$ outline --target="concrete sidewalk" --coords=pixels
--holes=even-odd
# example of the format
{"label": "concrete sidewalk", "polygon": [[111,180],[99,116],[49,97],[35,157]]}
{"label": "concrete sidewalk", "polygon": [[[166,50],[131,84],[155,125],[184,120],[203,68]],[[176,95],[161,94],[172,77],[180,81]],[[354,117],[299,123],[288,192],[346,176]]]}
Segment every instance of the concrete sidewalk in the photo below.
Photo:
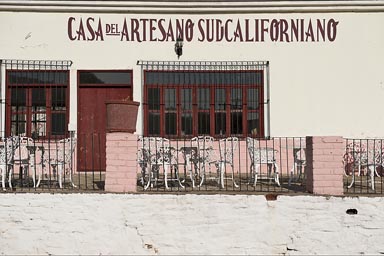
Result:
{"label": "concrete sidewalk", "polygon": [[[154,195],[132,194],[10,194],[0,194],[0,254],[11,255],[21,254],[26,255],[56,254],[105,255],[159,254],[164,255],[213,255],[298,254],[339,254],[347,255],[384,253],[384,217],[384,198],[354,198],[303,196],[279,196],[276,201],[267,201],[264,196],[256,195]],[[347,215],[346,209],[358,209],[358,215]]]}

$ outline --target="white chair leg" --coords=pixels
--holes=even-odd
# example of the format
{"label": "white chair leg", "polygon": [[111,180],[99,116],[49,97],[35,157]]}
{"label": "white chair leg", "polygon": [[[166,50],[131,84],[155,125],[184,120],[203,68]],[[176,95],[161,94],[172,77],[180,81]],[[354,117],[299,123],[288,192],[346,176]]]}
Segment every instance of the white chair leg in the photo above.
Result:
{"label": "white chair leg", "polygon": [[175,171],[175,175],[178,182],[181,188],[185,188],[184,187],[181,182],[179,176],[178,169],[177,165],[174,165],[173,167]]}
{"label": "white chair leg", "polygon": [[295,175],[295,170],[297,170],[297,164],[295,161],[292,168],[291,167],[290,175],[288,183],[289,186],[291,186],[291,183]]}
{"label": "white chair leg", "polygon": [[354,170],[352,172],[352,179],[350,185],[348,185],[348,189],[350,189],[353,185],[355,181],[355,177]]}
{"label": "white chair leg", "polygon": [[195,188],[195,181],[193,175],[193,169],[190,161],[188,160],[187,160],[185,168],[186,168],[186,172],[189,167],[189,175],[192,183],[192,187]]}
{"label": "white chair leg", "polygon": [[163,170],[164,168],[164,180],[166,189],[169,189],[168,184],[168,179],[167,174],[168,176],[167,172],[168,174],[169,165],[164,165]]}
{"label": "white chair leg", "polygon": [[38,188],[40,184],[42,178],[42,174],[40,172],[38,175],[38,180],[36,186],[36,188]]}
{"label": "white chair leg", "polygon": [[6,191],[5,183],[6,173],[6,166],[2,166],[0,167],[2,179],[2,187],[3,191]]}
{"label": "white chair leg", "polygon": [[36,188],[36,173],[34,170],[32,176],[33,184],[33,188]]}
{"label": "white chair leg", "polygon": [[375,190],[375,169],[376,169],[374,165],[369,165],[371,166],[368,166],[369,173],[371,185],[372,190]]}
{"label": "white chair leg", "polygon": [[152,177],[152,168],[151,166],[147,166],[146,168],[145,166],[145,172],[148,172],[148,174],[145,174],[142,176],[145,177],[147,175],[148,175],[148,179],[146,182],[145,179],[143,177],[144,181],[144,190],[147,190],[150,185],[152,181],[151,179]]}
{"label": "white chair leg", "polygon": [[73,188],[77,188],[77,187],[74,183],[72,178],[72,174],[73,172],[72,168],[70,169],[69,170],[69,178],[71,185]]}
{"label": "white chair leg", "polygon": [[235,180],[235,173],[234,166],[231,166],[232,171],[232,175],[231,173],[232,177],[231,177],[234,187],[238,188],[240,186],[238,185],[237,184]]}
{"label": "white chair leg", "polygon": [[[40,166],[39,164],[39,168],[36,168],[36,172],[38,176],[38,180],[36,186],[36,188],[38,188],[41,182],[43,174],[44,174],[44,167],[42,163]],[[38,170],[40,171],[37,171]]]}
{"label": "white chair leg", "polygon": [[224,162],[219,166],[221,166],[220,169],[221,170],[220,173],[221,173],[220,177],[221,181],[220,181],[222,189],[223,187],[224,189],[224,184],[225,168],[225,164]]}
{"label": "white chair leg", "polygon": [[59,186],[61,190],[63,188],[62,181],[63,171],[64,167],[62,165],[58,165],[60,166],[57,166],[58,176]]}
{"label": "white chair leg", "polygon": [[200,177],[200,181],[199,186],[200,187],[202,186],[205,179],[205,167],[203,164],[203,171],[201,172],[199,167],[198,169],[198,177]]}
{"label": "white chair leg", "polygon": [[279,175],[279,170],[278,166],[276,162],[274,162],[274,172],[275,178],[275,182],[280,188]]}
{"label": "white chair leg", "polygon": [[232,165],[232,179],[234,187],[238,188],[240,186],[238,185],[237,184],[235,180],[235,178],[234,169]]}
{"label": "white chair leg", "polygon": [[[267,164],[268,178],[268,182],[271,183],[271,178],[272,180],[271,176],[272,168],[272,164],[267,163],[269,164]],[[274,180],[274,177],[273,178]]]}
{"label": "white chair leg", "polygon": [[10,168],[8,180],[9,184],[9,188],[12,190],[13,189],[12,186],[12,182],[13,170],[13,166],[10,167]]}
{"label": "white chair leg", "polygon": [[258,173],[260,168],[260,166],[256,164],[256,167],[255,165],[253,166],[254,170],[254,186],[256,186],[258,177]]}
{"label": "white chair leg", "polygon": [[300,163],[297,167],[298,169],[298,174],[299,172],[298,177],[296,180],[297,181],[302,179],[303,171],[303,163]]}

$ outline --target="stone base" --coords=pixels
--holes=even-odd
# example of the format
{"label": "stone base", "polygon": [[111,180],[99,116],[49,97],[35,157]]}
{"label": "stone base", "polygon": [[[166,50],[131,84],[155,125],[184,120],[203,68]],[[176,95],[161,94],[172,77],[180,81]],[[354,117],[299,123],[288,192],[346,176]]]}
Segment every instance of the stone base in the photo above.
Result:
{"label": "stone base", "polygon": [[137,136],[130,133],[118,132],[106,134],[106,167],[105,190],[107,192],[118,192],[122,193],[129,192],[137,192],[137,162],[136,158],[137,152]]}
{"label": "stone base", "polygon": [[307,164],[306,168],[307,178],[307,190],[313,194],[322,195],[343,195],[343,165],[341,160],[344,150],[344,141],[342,137],[333,136],[327,137],[322,137],[306,137],[307,157]]}

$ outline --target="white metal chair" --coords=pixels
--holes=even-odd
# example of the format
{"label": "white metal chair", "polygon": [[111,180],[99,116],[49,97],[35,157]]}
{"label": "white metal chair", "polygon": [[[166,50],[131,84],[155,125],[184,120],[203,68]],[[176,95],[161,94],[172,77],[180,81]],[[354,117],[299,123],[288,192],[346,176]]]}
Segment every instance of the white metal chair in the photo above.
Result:
{"label": "white metal chair", "polygon": [[138,162],[142,170],[141,181],[145,191],[149,186],[153,187],[154,184],[156,187],[160,178],[160,169],[162,166],[164,173],[164,182],[166,189],[169,189],[168,182],[168,175],[169,171],[175,170],[175,179],[182,188],[184,188],[179,178],[176,156],[177,153],[175,148],[171,147],[168,139],[160,137],[139,137]]}
{"label": "white metal chair", "polygon": [[293,152],[294,162],[292,168],[291,168],[289,180],[288,182],[289,186],[291,185],[292,181],[296,181],[301,179],[303,174],[303,171],[305,167],[306,163],[306,153],[305,148],[299,147],[295,147],[293,148]]}
{"label": "white metal chair", "polygon": [[[250,175],[253,180],[253,185],[256,186],[257,181],[260,168],[262,164],[266,164],[268,168],[268,179],[273,179],[276,184],[280,187],[279,177],[279,173],[278,166],[276,160],[277,150],[269,147],[260,147],[259,141],[251,137],[247,137],[247,147],[251,162],[250,169]],[[274,176],[271,178],[271,170],[273,166],[274,172]]]}
{"label": "white metal chair", "polygon": [[[348,186],[350,189],[356,181],[355,174],[355,169],[357,166],[357,176],[361,176],[363,169],[367,169],[367,175],[369,184],[372,190],[375,190],[375,176],[380,177],[377,171],[376,167],[384,167],[384,145],[378,144],[373,148],[368,146],[364,143],[357,143],[353,142],[348,144],[343,158],[344,164],[352,168],[351,172],[352,178],[351,182]],[[348,175],[345,171],[345,175],[348,176]]]}
{"label": "white metal chair", "polygon": [[76,146],[76,137],[70,137],[58,141],[56,147],[56,151],[54,155],[51,155],[51,159],[47,160],[54,170],[54,173],[57,173],[59,185],[61,189],[63,186],[63,177],[65,170],[68,173],[70,182],[73,187],[77,187],[73,182],[72,176],[73,172],[74,158],[74,154]]}
{"label": "white metal chair", "polygon": [[[34,187],[34,188],[38,188],[40,185],[42,178],[44,174],[44,169],[47,165],[49,161],[48,160],[46,155],[45,152],[44,146],[40,145],[41,146],[34,146],[33,150],[31,154],[30,164],[30,168],[32,171],[32,176]],[[36,184],[36,180],[37,178],[37,182]]]}
{"label": "white metal chair", "polygon": [[[33,139],[29,137],[21,136],[17,137],[16,135],[16,137],[18,141],[18,145],[17,149],[14,151],[13,162],[13,166],[17,165],[21,167],[22,168],[21,177],[19,177],[22,183],[23,182],[28,182],[30,165],[31,167],[33,160],[33,156],[31,156],[29,148],[30,147],[34,146],[34,141]],[[13,175],[14,168],[11,168],[9,174],[12,179]],[[34,183],[34,188],[35,186],[35,181]]]}
{"label": "white metal chair", "polygon": [[1,184],[4,191],[6,190],[5,183],[5,181],[7,174],[8,169],[10,169],[9,180],[9,186],[12,190],[12,177],[11,173],[13,168],[14,154],[18,147],[19,139],[18,137],[7,137],[9,138],[2,139],[0,142],[0,172],[2,179],[2,180]]}
{"label": "white metal chair", "polygon": [[[214,153],[213,146],[214,138],[210,136],[199,136],[192,138],[190,143],[191,147],[184,147],[183,154],[185,162],[185,167],[189,168],[189,172],[193,187],[195,187],[195,179],[199,180],[199,188],[203,183],[207,177],[206,170],[206,166],[209,165],[209,171],[211,168],[211,164],[213,164],[214,157]],[[193,175],[192,166],[194,167],[195,171],[195,175]]]}
{"label": "white metal chair", "polygon": [[218,180],[219,186],[224,189],[224,179],[226,179],[225,175],[226,173],[226,165],[229,165],[231,169],[231,177],[228,179],[231,179],[235,187],[239,187],[235,181],[234,162],[234,156],[237,151],[239,147],[239,139],[236,137],[230,137],[223,139],[219,140],[219,144],[220,158],[219,160],[215,162],[216,168],[217,166],[218,176]]}

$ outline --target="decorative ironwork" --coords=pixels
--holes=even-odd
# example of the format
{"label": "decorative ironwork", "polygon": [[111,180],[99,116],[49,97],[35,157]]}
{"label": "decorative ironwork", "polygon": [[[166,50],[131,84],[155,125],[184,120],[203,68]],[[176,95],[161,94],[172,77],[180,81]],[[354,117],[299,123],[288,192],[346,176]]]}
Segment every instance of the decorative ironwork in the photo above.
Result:
{"label": "decorative ironwork", "polygon": [[247,70],[263,70],[269,67],[269,61],[146,61],[140,60],[136,63],[139,65],[145,70],[168,71],[184,70],[185,71],[221,71],[229,71],[240,70],[238,71]]}
{"label": "decorative ironwork", "polygon": [[30,60],[8,59],[2,59],[0,62],[1,64],[6,66],[6,69],[27,70],[42,70],[40,69],[47,70],[68,70],[73,63],[71,60]]}

